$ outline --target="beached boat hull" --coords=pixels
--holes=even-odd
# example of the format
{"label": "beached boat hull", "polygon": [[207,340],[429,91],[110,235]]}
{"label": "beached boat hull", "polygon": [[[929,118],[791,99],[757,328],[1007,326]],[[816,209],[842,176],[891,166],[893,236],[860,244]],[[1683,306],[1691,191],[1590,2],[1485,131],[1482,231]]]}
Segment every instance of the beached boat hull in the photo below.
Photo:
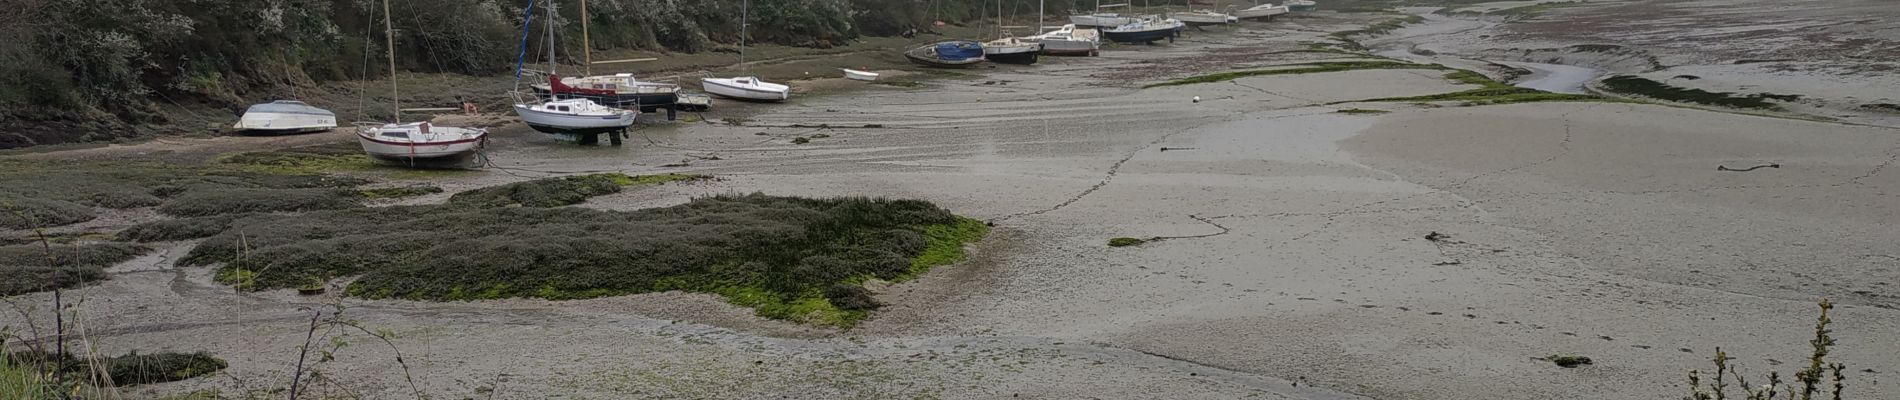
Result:
{"label": "beached boat hull", "polygon": [[[474,152],[482,147],[486,139],[486,132],[479,129],[448,127],[428,127],[425,122],[421,130],[413,129],[417,124],[412,124],[397,126],[393,124],[359,130],[358,135],[359,142],[366,153],[370,156],[387,159],[432,159],[464,156]],[[401,137],[388,134],[385,130],[403,133]],[[420,141],[410,136],[421,136]],[[421,134],[433,131],[433,135]]]}
{"label": "beached boat hull", "polygon": [[844,76],[848,79],[864,81],[875,81],[880,75],[878,73],[848,69],[842,69]]}
{"label": "beached boat hull", "polygon": [[1099,50],[1099,43],[1094,41],[1069,39],[1046,39],[1042,41],[1043,47],[1041,53],[1048,55],[1072,55],[1083,56],[1096,55]]}
{"label": "beached boat hull", "polygon": [[[967,41],[948,41],[923,46],[904,52],[905,57],[912,62],[921,65],[942,68],[969,68],[985,61],[984,51],[979,43]],[[940,56],[939,49],[956,51],[955,58],[944,58]]]}
{"label": "beached boat hull", "polygon": [[760,81],[755,78],[702,78],[703,88],[706,92],[724,97],[742,100],[771,102],[782,101],[789,98],[789,87]]}
{"label": "beached boat hull", "polygon": [[1194,12],[1192,13],[1185,13],[1173,14],[1168,16],[1189,26],[1200,26],[1221,25],[1229,23],[1230,16],[1225,14],[1202,12]]}
{"label": "beached boat hull", "polygon": [[984,58],[992,62],[1014,64],[1033,64],[1037,62],[1041,45],[1036,43],[1020,42],[1015,44],[1003,45],[986,44],[984,48],[985,53]]}
{"label": "beached boat hull", "polygon": [[582,115],[536,110],[532,106],[517,104],[515,110],[525,124],[538,131],[546,133],[563,133],[590,134],[623,131],[634,123],[637,114],[630,112],[604,116],[590,115]]}
{"label": "beached boat hull", "polygon": [[1137,31],[1107,31],[1103,32],[1104,38],[1111,41],[1123,43],[1150,43],[1163,40],[1171,40],[1177,35],[1179,28],[1176,27],[1154,29]]}
{"label": "beached boat hull", "polygon": [[1097,14],[1093,15],[1076,15],[1070,17],[1071,23],[1079,27],[1114,27],[1128,24],[1134,22],[1136,18],[1111,14]]}
{"label": "beached boat hull", "polygon": [[336,118],[333,112],[309,106],[301,102],[280,100],[251,106],[233,126],[233,129],[258,134],[282,134],[326,131],[337,127]]}
{"label": "beached boat hull", "polygon": [[1309,0],[1303,1],[1296,0],[1294,1],[1288,1],[1285,5],[1289,10],[1291,12],[1309,12],[1317,10],[1317,3]]}
{"label": "beached boat hull", "polygon": [[1274,16],[1290,13],[1288,6],[1281,6],[1261,6],[1240,10],[1235,12],[1235,17],[1242,19],[1270,19]]}

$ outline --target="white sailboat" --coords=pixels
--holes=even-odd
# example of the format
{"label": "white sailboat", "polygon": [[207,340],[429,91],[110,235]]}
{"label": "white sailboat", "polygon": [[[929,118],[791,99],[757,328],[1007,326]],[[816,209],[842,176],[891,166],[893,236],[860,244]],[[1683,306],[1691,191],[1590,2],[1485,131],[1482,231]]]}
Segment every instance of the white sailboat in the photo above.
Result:
{"label": "white sailboat", "polygon": [[300,101],[286,100],[279,100],[266,103],[257,104],[248,108],[233,128],[242,131],[278,134],[298,133],[330,130],[337,127],[335,114],[330,111],[310,106]]}
{"label": "white sailboat", "polygon": [[[709,93],[735,99],[757,101],[783,101],[789,98],[789,86],[766,82],[755,76],[742,76],[731,78],[702,78],[703,89]],[[740,64],[742,69],[746,68],[744,62],[744,56],[746,37],[747,18],[749,13],[749,1],[742,2],[742,12],[740,42]]]}
{"label": "white sailboat", "polygon": [[[547,100],[534,104],[524,102],[515,104],[513,108],[526,124],[537,131],[561,135],[575,135],[581,144],[590,144],[598,142],[598,134],[607,133],[613,145],[622,144],[626,129],[633,124],[638,114],[636,111],[605,106],[585,98],[573,98],[561,99],[561,93],[549,91]],[[550,76],[558,76],[557,69],[554,23],[557,7],[550,0],[546,5],[549,16],[547,25],[548,65]]]}
{"label": "white sailboat", "polygon": [[1068,24],[1060,28],[1031,38],[1042,45],[1042,53],[1052,55],[1082,55],[1091,56],[1098,55],[1101,37],[1099,30],[1091,28],[1079,28],[1073,24]]}
{"label": "white sailboat", "polygon": [[429,159],[464,156],[470,154],[479,149],[486,143],[487,134],[485,130],[477,128],[434,126],[429,122],[402,123],[399,91],[396,84],[396,75],[393,38],[394,28],[391,24],[389,0],[383,0],[392,93],[392,103],[395,112],[393,122],[385,124],[362,126],[358,129],[358,140],[365,152],[374,157],[414,161],[421,159]]}
{"label": "white sailboat", "polygon": [[1269,3],[1263,3],[1252,7],[1236,11],[1234,15],[1239,19],[1247,19],[1262,18],[1270,20],[1275,16],[1289,13],[1290,9],[1284,5],[1276,5]]}
{"label": "white sailboat", "polygon": [[983,43],[985,58],[992,62],[1016,64],[1035,64],[1038,60],[1038,55],[1042,47],[1040,43],[1015,37],[1008,36],[1003,25],[1003,12],[1002,1],[998,0],[997,19],[998,39]]}
{"label": "white sailboat", "polygon": [[[1192,10],[1192,11],[1181,13],[1170,13],[1170,17],[1190,26],[1220,25],[1230,23],[1238,19],[1233,16],[1211,10]],[[1215,1],[1215,8],[1218,9],[1218,1]]]}
{"label": "white sailboat", "polygon": [[1094,13],[1083,15],[1073,15],[1069,18],[1072,24],[1083,27],[1115,27],[1128,24],[1137,21],[1137,17],[1102,11],[1107,8],[1124,7],[1131,5],[1127,3],[1103,5],[1098,0]]}

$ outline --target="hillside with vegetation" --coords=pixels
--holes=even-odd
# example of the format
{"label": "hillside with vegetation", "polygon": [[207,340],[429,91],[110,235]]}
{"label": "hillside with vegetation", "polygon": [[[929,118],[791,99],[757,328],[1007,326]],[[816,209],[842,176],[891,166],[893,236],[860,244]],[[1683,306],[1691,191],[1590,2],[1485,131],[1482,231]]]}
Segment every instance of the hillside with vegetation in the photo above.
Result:
{"label": "hillside with vegetation", "polygon": [[[252,101],[291,94],[333,82],[381,79],[388,75],[381,0],[270,0],[248,1],[169,0],[18,0],[0,10],[0,36],[12,39],[0,43],[0,149],[80,141],[102,141],[169,133],[187,125],[214,121],[204,113],[236,115]],[[397,69],[414,72],[493,75],[510,71],[517,56],[528,0],[390,0]],[[861,37],[895,35],[910,28],[928,28],[933,21],[970,22],[993,13],[997,3],[980,0],[751,0],[748,34],[753,42],[824,48],[843,44]],[[726,50],[739,39],[742,0],[590,0],[586,8],[593,51],[624,49],[689,53]],[[570,35],[581,32],[579,1],[561,0],[557,29]],[[1033,0],[1007,0],[1012,10],[1035,10]],[[563,41],[561,55],[581,54],[578,41]],[[528,54],[546,53],[543,40],[528,40]],[[537,33],[549,19],[536,15],[528,28]],[[1050,4],[1051,12],[1071,6]],[[200,119],[180,121],[187,114]]]}

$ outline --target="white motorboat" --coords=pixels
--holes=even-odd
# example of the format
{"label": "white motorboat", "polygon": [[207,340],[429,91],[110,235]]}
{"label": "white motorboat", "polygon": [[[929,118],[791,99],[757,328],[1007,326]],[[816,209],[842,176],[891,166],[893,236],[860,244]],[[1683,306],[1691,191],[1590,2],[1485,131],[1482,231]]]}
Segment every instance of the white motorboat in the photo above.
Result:
{"label": "white motorboat", "polygon": [[1290,9],[1284,5],[1275,5],[1270,3],[1266,3],[1245,9],[1239,10],[1235,12],[1234,16],[1240,19],[1247,19],[1264,18],[1269,20],[1275,16],[1289,13]]}
{"label": "white motorboat", "polygon": [[586,99],[574,98],[547,101],[539,104],[515,104],[515,110],[524,122],[535,130],[547,133],[568,134],[589,134],[624,131],[634,123],[638,114],[631,110],[603,106]]}
{"label": "white motorboat", "polygon": [[1040,35],[1032,36],[1028,39],[1042,44],[1042,54],[1059,55],[1097,55],[1099,50],[1101,37],[1098,30],[1091,28],[1079,28],[1072,23],[1055,30]]}
{"label": "white motorboat", "polygon": [[486,143],[486,131],[478,128],[444,127],[433,126],[429,121],[403,124],[394,123],[362,127],[358,132],[358,139],[366,153],[374,157],[388,159],[409,160],[454,157],[471,153],[481,148]]}
{"label": "white motorboat", "polygon": [[[384,124],[367,124],[358,129],[358,140],[365,152],[374,157],[389,159],[415,160],[454,157],[473,153],[485,145],[487,134],[483,128],[439,127],[426,122],[401,123],[400,97],[393,80],[396,75],[393,37],[395,29],[389,29],[385,31],[387,45],[392,49],[389,53],[390,73],[392,80],[392,101],[395,122]],[[393,27],[389,13],[389,0],[384,0],[384,25]]]}
{"label": "white motorboat", "polygon": [[725,97],[743,100],[764,101],[781,101],[789,98],[789,86],[765,82],[755,77],[720,78],[702,78],[703,87],[706,92]]}
{"label": "white motorboat", "polygon": [[1229,23],[1232,16],[1226,14],[1205,10],[1201,10],[1183,13],[1172,13],[1168,16],[1187,25],[1195,26],[1218,25]]}
{"label": "white motorboat", "polygon": [[841,69],[847,79],[866,81],[874,81],[879,78],[880,74],[872,72],[849,69]]}
{"label": "white motorboat", "polygon": [[[530,128],[546,133],[575,136],[578,142],[585,144],[597,143],[599,134],[608,133],[613,144],[620,145],[627,128],[633,124],[638,113],[632,110],[603,106],[590,99],[580,97],[561,99],[561,93],[550,91],[546,99],[538,104],[519,102],[514,105],[514,110]],[[551,87],[557,83],[558,75],[554,46],[549,46],[548,64]],[[553,16],[558,15],[551,1],[547,4],[549,19],[547,34],[549,43],[555,43]]]}
{"label": "white motorboat", "polygon": [[337,127],[335,114],[330,111],[310,106],[300,101],[286,100],[278,100],[272,102],[253,105],[247,109],[233,128],[237,130],[264,133],[296,133],[320,131],[326,131]]}

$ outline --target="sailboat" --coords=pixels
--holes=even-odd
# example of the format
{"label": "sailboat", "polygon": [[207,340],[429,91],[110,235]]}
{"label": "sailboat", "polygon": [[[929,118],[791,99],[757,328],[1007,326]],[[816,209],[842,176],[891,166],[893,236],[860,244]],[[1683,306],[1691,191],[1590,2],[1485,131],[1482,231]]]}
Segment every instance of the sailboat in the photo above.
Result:
{"label": "sailboat", "polygon": [[[1230,15],[1210,10],[1194,10],[1184,13],[1173,13],[1168,16],[1187,25],[1194,26],[1220,25],[1232,22],[1238,19]],[[1218,0],[1214,6],[1218,9]]]}
{"label": "sailboat", "polygon": [[1160,16],[1148,15],[1137,21],[1103,31],[1104,37],[1114,42],[1131,43],[1150,43],[1164,39],[1172,41],[1185,25],[1177,20]]}
{"label": "sailboat", "polygon": [[1073,24],[1067,24],[1056,30],[1030,37],[1030,40],[1036,41],[1042,45],[1042,54],[1055,55],[1080,55],[1091,56],[1098,55],[1100,44],[1100,34],[1098,30],[1093,28],[1080,28]]}
{"label": "sailboat", "polygon": [[[610,75],[591,75],[591,66],[598,63],[591,60],[591,50],[587,25],[588,17],[581,19],[583,36],[583,67],[587,69],[582,77],[562,77],[557,74],[550,74],[548,83],[529,85],[538,93],[558,94],[574,98],[584,98],[600,104],[623,108],[634,108],[641,112],[655,112],[662,108],[675,107],[680,99],[680,85],[639,80],[629,73],[621,73]],[[648,61],[652,59],[636,59],[632,60],[602,61],[598,64],[636,61]],[[580,2],[582,16],[587,15],[586,0]]]}
{"label": "sailboat", "polygon": [[997,17],[999,39],[985,42],[983,48],[985,58],[992,62],[1018,64],[1034,64],[1042,47],[1040,43],[1007,36],[1003,30],[1002,1],[998,0],[998,16]]}
{"label": "sailboat", "polygon": [[1073,15],[1070,17],[1071,23],[1080,27],[1115,27],[1135,22],[1137,18],[1122,15],[1117,13],[1103,12],[1104,8],[1125,7],[1131,5],[1127,3],[1103,5],[1097,0],[1095,12],[1084,15]]}
{"label": "sailboat", "polygon": [[1276,5],[1269,3],[1263,3],[1252,7],[1236,11],[1234,15],[1239,19],[1246,19],[1263,18],[1267,20],[1271,20],[1273,16],[1289,13],[1290,9],[1284,5]]}
{"label": "sailboat", "polygon": [[[743,100],[762,101],[781,101],[789,98],[789,87],[785,85],[766,82],[755,76],[742,76],[731,78],[702,78],[703,89],[707,92],[725,97]],[[749,13],[749,1],[742,2],[742,12],[740,42],[740,63],[742,70],[746,68],[744,60],[744,54]]]}
{"label": "sailboat", "polygon": [[[547,99],[538,104],[518,103],[514,105],[514,110],[530,128],[546,133],[577,136],[578,142],[585,144],[597,143],[599,134],[608,133],[612,144],[618,145],[622,144],[626,129],[633,124],[638,113],[630,110],[604,106],[584,98],[560,99],[560,93],[549,93]],[[555,4],[550,0],[546,5],[549,14],[547,24],[548,62],[550,85],[555,84],[554,76],[558,76],[557,71],[554,19],[558,15]]]}
{"label": "sailboat", "polygon": [[373,157],[414,161],[421,159],[431,159],[463,156],[478,150],[486,143],[487,133],[484,129],[443,126],[434,126],[429,122],[402,123],[399,92],[396,83],[394,29],[391,23],[389,0],[384,0],[383,5],[385,15],[386,35],[394,111],[394,119],[391,123],[359,127],[357,134],[362,148]]}

